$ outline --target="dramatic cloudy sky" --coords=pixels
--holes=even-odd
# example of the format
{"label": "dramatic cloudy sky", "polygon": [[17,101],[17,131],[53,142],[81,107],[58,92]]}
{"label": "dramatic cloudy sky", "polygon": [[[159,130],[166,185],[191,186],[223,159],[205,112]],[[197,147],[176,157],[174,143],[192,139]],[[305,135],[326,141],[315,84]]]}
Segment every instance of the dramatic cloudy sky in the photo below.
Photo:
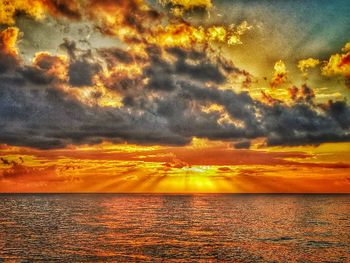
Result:
{"label": "dramatic cloudy sky", "polygon": [[350,192],[350,15],[350,5],[347,0],[326,1],[248,0],[129,0],[0,0],[0,192]]}

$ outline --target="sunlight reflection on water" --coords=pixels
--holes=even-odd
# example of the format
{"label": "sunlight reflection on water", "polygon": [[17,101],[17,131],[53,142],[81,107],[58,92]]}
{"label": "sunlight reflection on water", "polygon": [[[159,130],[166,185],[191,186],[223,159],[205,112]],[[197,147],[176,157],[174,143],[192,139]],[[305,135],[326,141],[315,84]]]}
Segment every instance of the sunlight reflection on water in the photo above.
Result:
{"label": "sunlight reflection on water", "polygon": [[83,195],[0,195],[0,260],[31,261],[84,262],[132,262],[139,261],[206,262],[323,262],[350,262],[350,196],[344,195],[171,195],[85,194]]}

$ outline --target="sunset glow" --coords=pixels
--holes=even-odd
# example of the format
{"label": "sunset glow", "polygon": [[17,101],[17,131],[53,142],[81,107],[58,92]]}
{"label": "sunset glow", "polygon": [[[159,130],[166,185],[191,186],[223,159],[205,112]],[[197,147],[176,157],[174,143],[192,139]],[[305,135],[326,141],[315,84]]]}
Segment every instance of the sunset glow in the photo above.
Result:
{"label": "sunset glow", "polygon": [[[303,10],[315,7],[295,1],[282,8],[268,4],[250,4],[245,1],[207,1],[151,0],[109,1],[0,0],[0,192],[58,192],[193,193],[350,193],[350,61],[349,8],[344,8],[341,1],[336,1],[332,9],[319,7],[308,21]],[[334,17],[334,21],[328,22],[321,20],[327,16]]]}

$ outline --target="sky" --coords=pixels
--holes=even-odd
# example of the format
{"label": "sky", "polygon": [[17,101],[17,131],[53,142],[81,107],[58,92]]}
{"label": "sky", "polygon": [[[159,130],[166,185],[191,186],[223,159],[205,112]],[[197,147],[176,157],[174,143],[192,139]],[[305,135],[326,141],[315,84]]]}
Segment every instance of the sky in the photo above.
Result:
{"label": "sky", "polygon": [[0,192],[112,192],[189,193],[350,193],[350,5],[347,0],[324,1],[254,0],[100,0],[0,0]]}

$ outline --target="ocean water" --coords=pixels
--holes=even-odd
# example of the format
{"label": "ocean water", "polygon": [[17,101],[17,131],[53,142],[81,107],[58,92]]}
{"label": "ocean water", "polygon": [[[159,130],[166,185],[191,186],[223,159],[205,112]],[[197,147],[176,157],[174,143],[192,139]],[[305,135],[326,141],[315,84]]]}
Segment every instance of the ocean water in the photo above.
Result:
{"label": "ocean water", "polygon": [[19,195],[0,195],[0,262],[172,262],[350,262],[350,195],[176,195],[124,194],[71,194]]}

